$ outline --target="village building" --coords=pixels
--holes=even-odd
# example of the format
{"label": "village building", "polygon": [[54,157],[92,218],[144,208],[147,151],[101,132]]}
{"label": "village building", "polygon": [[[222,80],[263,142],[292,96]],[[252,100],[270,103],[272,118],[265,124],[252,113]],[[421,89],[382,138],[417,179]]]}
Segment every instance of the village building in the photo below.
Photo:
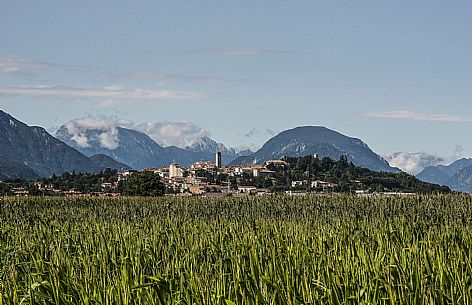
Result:
{"label": "village building", "polygon": [[238,186],[238,191],[243,193],[247,193],[256,192],[257,188],[256,186]]}
{"label": "village building", "polygon": [[172,178],[179,177],[183,177],[184,175],[184,170],[178,164],[174,163],[169,166],[169,177]]}

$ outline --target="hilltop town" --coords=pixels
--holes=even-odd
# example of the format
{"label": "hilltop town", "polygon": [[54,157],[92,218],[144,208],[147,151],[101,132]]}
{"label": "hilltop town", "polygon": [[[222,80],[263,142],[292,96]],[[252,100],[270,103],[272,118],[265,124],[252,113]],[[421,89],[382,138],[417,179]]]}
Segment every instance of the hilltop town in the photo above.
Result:
{"label": "hilltop town", "polygon": [[[289,167],[288,163],[282,160],[270,160],[261,165],[259,164],[251,164],[223,167],[221,160],[221,152],[215,153],[215,162],[209,161],[197,161],[188,168],[182,167],[175,163],[168,165],[170,166],[159,168],[146,168],[144,171],[152,172],[158,175],[164,183],[168,194],[190,194],[197,195],[212,194],[212,196],[243,193],[267,194],[272,192],[267,188],[274,186],[274,177],[279,169],[285,169]],[[120,173],[120,179],[125,179],[134,172],[132,171],[125,171]],[[326,185],[333,185],[326,183]]]}
{"label": "hilltop town", "polygon": [[223,166],[221,162],[221,153],[217,152],[215,156],[215,161],[204,160],[195,162],[188,168],[182,167],[175,163],[159,168],[146,168],[140,171],[134,170],[123,170],[119,171],[108,169],[96,174],[86,173],[65,173],[61,176],[55,176],[31,181],[19,179],[7,180],[0,183],[0,194],[24,196],[31,195],[110,196],[127,195],[126,189],[131,183],[129,178],[135,175],[146,174],[160,183],[150,187],[162,188],[162,192],[146,192],[141,195],[159,194],[169,196],[209,196],[213,197],[224,196],[265,195],[282,192],[292,195],[303,195],[314,193],[349,192],[361,195],[370,194],[391,194],[410,195],[416,193],[450,192],[450,188],[423,182],[405,173],[396,173],[378,172],[356,166],[349,162],[345,156],[341,156],[340,160],[336,161],[326,157],[321,159],[316,154],[303,157],[285,157],[279,160],[269,160],[261,164],[252,164],[229,166]]}

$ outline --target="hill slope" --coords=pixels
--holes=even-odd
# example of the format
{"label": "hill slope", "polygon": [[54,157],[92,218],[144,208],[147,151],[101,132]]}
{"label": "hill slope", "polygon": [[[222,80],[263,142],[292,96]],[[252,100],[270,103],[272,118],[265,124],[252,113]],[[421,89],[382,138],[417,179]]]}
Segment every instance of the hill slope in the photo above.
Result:
{"label": "hill slope", "polygon": [[136,169],[140,169],[148,167],[156,167],[161,165],[168,158],[165,150],[148,136],[138,131],[120,127],[115,127],[111,130],[107,129],[86,129],[80,135],[80,140],[74,133],[70,131],[71,127],[65,125],[60,127],[56,133],[56,137],[88,156],[93,156],[99,154],[103,154],[113,158],[117,161],[126,164]]}
{"label": "hill slope", "polygon": [[343,192],[362,189],[362,190],[396,192],[414,192],[419,193],[450,192],[450,188],[421,181],[414,176],[403,172],[399,173],[383,172],[374,171],[353,165],[343,158],[337,161],[327,158],[320,159],[309,156],[299,158],[287,157],[283,159],[289,164],[288,169],[279,170],[276,172],[286,174],[279,177],[281,184],[287,177],[291,180],[303,181],[307,179],[311,181],[318,180],[326,180],[336,184],[334,190]]}
{"label": "hill slope", "polygon": [[459,171],[447,181],[446,182],[445,184],[455,191],[467,193],[472,194],[472,166],[467,166],[469,167],[464,168]]}
{"label": "hill slope", "polygon": [[9,173],[3,173],[2,176],[14,176],[20,172],[22,177],[30,178],[34,178],[32,174],[28,169],[32,170],[36,176],[50,176],[54,174],[59,175],[66,171],[87,172],[95,172],[101,170],[90,159],[49,134],[42,127],[29,126],[23,123],[4,112],[0,110],[0,157],[3,163],[7,163],[14,167],[9,169]]}
{"label": "hill slope", "polygon": [[460,170],[447,181],[446,181],[445,185],[449,186],[452,189],[456,191],[468,193],[472,193],[472,166],[468,166]]}
{"label": "hill slope", "polygon": [[98,167],[102,168],[106,168],[120,170],[127,170],[131,169],[131,167],[123,163],[121,163],[106,155],[102,154],[98,154],[91,157],[90,158]]}
{"label": "hill slope", "polygon": [[98,127],[92,128],[75,125],[77,122],[71,121],[65,125],[61,126],[56,133],[56,137],[86,155],[91,156],[98,154],[103,154],[109,156],[122,163],[127,164],[136,169],[166,166],[174,162],[186,167],[199,160],[215,160],[215,153],[217,150],[222,151],[222,158],[224,164],[228,163],[238,157],[234,151],[226,149],[223,144],[216,142],[209,138],[203,138],[191,146],[184,149],[173,146],[167,147],[163,147],[157,143],[147,135],[139,131],[121,127],[109,126],[100,128]]}
{"label": "hill slope", "polygon": [[341,155],[346,155],[349,161],[358,166],[361,166],[375,171],[400,172],[399,169],[390,167],[388,163],[381,157],[375,153],[363,142],[359,139],[348,137],[339,133],[323,127],[313,126],[306,126],[287,130],[272,138],[263,145],[261,149],[249,156],[236,159],[230,164],[262,163],[270,159],[279,159],[285,156],[298,157],[316,153],[320,158],[324,157],[328,157],[335,160],[339,159]]}
{"label": "hill slope", "polygon": [[16,161],[8,160],[4,157],[0,156],[0,181],[7,179],[20,178],[33,179],[40,178],[32,169],[21,163]]}
{"label": "hill slope", "polygon": [[447,166],[441,165],[435,166],[431,166],[426,168],[420,173],[416,177],[421,180],[426,182],[449,186],[453,190],[472,193],[472,187],[469,186],[472,179],[472,173],[470,167],[472,167],[472,158],[464,158],[458,160],[451,164]]}

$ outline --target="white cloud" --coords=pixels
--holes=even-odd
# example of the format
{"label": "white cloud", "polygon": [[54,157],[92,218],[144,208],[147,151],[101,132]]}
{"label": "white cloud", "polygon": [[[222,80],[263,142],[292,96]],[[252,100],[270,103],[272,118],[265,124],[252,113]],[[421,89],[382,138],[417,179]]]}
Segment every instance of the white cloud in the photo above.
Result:
{"label": "white cloud", "polygon": [[421,172],[425,168],[429,166],[433,166],[446,163],[445,158],[437,156],[423,152],[414,153],[402,152],[398,152],[388,155],[382,156],[387,160],[391,166],[400,168],[402,170],[408,173],[415,175]]}
{"label": "white cloud", "polygon": [[86,148],[90,147],[90,143],[89,145],[87,136],[83,133],[78,132],[73,134],[72,139],[74,141],[81,147]]}
{"label": "white cloud", "polygon": [[18,95],[47,96],[64,96],[87,97],[112,98],[146,99],[184,99],[191,100],[200,99],[204,97],[202,94],[194,92],[163,90],[159,90],[128,89],[117,86],[112,86],[96,88],[75,87],[55,86],[0,86],[0,93]]}
{"label": "white cloud", "polygon": [[432,154],[424,152],[411,153],[405,152],[398,152],[382,156],[387,160],[391,166],[397,167],[408,173],[415,175],[419,173],[425,168],[429,166],[444,165],[448,165],[462,157],[462,152],[463,150],[461,146],[456,146],[456,147],[452,156],[444,157],[439,156]]}
{"label": "white cloud", "polygon": [[248,55],[271,54],[289,54],[295,52],[288,50],[270,49],[258,48],[207,48],[203,49],[196,49],[187,51],[190,53],[207,53],[211,54],[232,55]]}
{"label": "white cloud", "polygon": [[118,140],[118,132],[117,128],[112,128],[104,132],[99,134],[98,136],[101,146],[108,149],[112,150],[116,149],[119,145]]}
{"label": "white cloud", "polygon": [[0,73],[8,73],[23,72],[40,69],[66,69],[70,71],[86,71],[95,70],[90,67],[83,65],[72,65],[53,63],[49,62],[33,61],[18,55],[10,55],[6,56],[0,57]]}
{"label": "white cloud", "polygon": [[160,145],[167,146],[176,146],[182,148],[189,146],[199,139],[210,136],[210,132],[199,126],[191,122],[147,122],[138,124],[125,120],[119,120],[87,117],[74,119],[64,124],[72,138],[79,146],[86,148],[91,146],[90,141],[98,141],[101,147],[107,148],[113,150],[119,146],[118,135],[118,131],[117,127],[123,127],[133,129],[142,132],[146,134]]}
{"label": "white cloud", "polygon": [[146,79],[151,80],[162,83],[173,82],[177,81],[184,82],[190,82],[213,83],[238,83],[245,82],[254,81],[253,79],[245,78],[230,78],[219,76],[197,75],[168,74],[162,74],[150,72],[140,71],[136,71],[129,73],[119,75],[122,76],[140,79]]}
{"label": "white cloud", "polygon": [[365,117],[379,118],[398,119],[408,120],[423,121],[446,122],[453,122],[472,123],[472,117],[462,115],[440,114],[432,114],[418,113],[413,111],[405,110],[394,110],[390,111],[368,112],[360,114]]}
{"label": "white cloud", "polygon": [[183,148],[192,144],[197,140],[203,137],[210,136],[210,132],[199,126],[191,122],[147,122],[137,125],[135,125],[134,128],[146,134],[158,143],[164,146],[175,146]]}
{"label": "white cloud", "polygon": [[11,55],[13,56],[8,56],[0,57],[0,72],[7,73],[17,72],[30,69],[46,67],[54,66],[54,64],[37,62],[31,62],[24,58],[16,55]]}
{"label": "white cloud", "polygon": [[253,81],[253,79],[245,78],[232,78],[220,76],[200,75],[191,75],[171,73],[159,73],[148,71],[134,71],[130,72],[111,70],[106,70],[84,65],[70,65],[47,62],[32,61],[21,56],[15,55],[6,56],[0,57],[0,73],[30,72],[33,70],[43,69],[42,73],[46,69],[60,69],[68,73],[81,74],[89,78],[96,78],[105,79],[109,81],[127,80],[134,79],[142,79],[154,81],[159,83],[180,82],[215,83],[237,83]]}
{"label": "white cloud", "polygon": [[91,146],[89,142],[94,140],[98,141],[101,147],[113,150],[119,146],[117,126],[129,126],[133,123],[124,120],[96,119],[98,118],[86,117],[88,118],[80,118],[69,121],[65,125],[69,134],[72,136],[72,140],[76,142],[81,147],[86,148]]}

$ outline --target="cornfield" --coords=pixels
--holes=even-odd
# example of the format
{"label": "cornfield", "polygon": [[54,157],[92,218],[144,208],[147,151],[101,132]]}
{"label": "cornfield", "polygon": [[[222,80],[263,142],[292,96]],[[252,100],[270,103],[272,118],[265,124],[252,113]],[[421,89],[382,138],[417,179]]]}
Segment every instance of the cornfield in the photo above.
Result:
{"label": "cornfield", "polygon": [[136,197],[104,198],[3,198],[0,202],[0,304],[308,304],[472,304],[472,197],[465,195],[420,195],[409,197],[359,197],[350,194],[302,197],[274,196],[261,197],[193,198],[142,198]]}

